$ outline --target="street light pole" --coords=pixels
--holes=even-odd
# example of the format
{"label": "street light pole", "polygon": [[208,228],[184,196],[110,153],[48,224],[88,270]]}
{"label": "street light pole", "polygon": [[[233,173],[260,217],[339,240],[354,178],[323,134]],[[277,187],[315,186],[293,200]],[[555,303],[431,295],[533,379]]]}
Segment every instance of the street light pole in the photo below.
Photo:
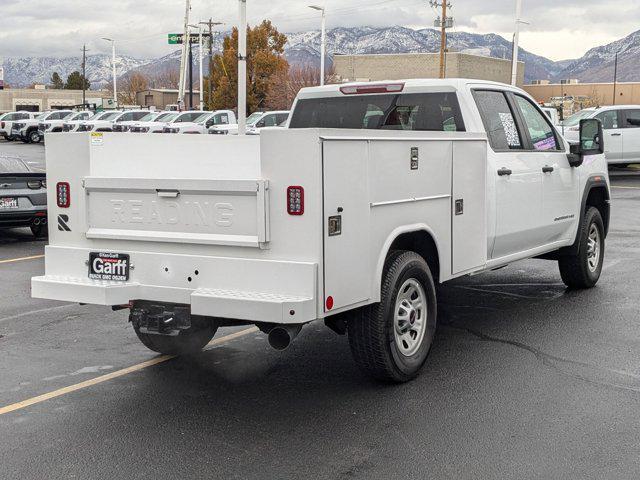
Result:
{"label": "street light pole", "polygon": [[520,31],[520,24],[523,23],[521,19],[522,11],[522,0],[516,0],[516,14],[515,29],[513,41],[512,68],[511,83],[513,86],[517,86],[518,72],[519,41]]}
{"label": "street light pole", "polygon": [[187,42],[189,42],[189,20],[191,5],[191,0],[186,0],[185,3],[184,31],[182,49],[181,53],[180,72],[178,99],[179,110],[182,110],[184,103],[184,99],[186,79],[185,69],[187,58]]}
{"label": "street light pole", "polygon": [[200,111],[204,111],[204,93],[203,64],[204,60],[203,47],[203,40],[202,21],[196,25],[189,25],[193,28],[198,28],[199,57],[199,100],[199,107]]}
{"label": "street light pole", "polygon": [[239,15],[238,38],[238,135],[246,135],[246,110],[247,68],[246,64],[247,48],[247,21],[246,0],[239,0]]}
{"label": "street light pole", "polygon": [[106,41],[111,42],[112,48],[112,60],[113,82],[113,96],[115,107],[118,108],[117,85],[117,78],[116,61],[115,40],[113,39],[103,37],[102,39]]}
{"label": "street light pole", "polygon": [[310,5],[309,8],[316,10],[321,12],[321,50],[320,73],[320,86],[324,86],[325,82],[325,68],[326,46],[326,12],[325,7],[314,5]]}

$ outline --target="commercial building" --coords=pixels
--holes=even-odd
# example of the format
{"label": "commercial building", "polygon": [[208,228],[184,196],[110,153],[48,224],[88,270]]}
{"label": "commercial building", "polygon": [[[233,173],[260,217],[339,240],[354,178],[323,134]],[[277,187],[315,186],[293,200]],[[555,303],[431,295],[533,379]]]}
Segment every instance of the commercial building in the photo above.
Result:
{"label": "commercial building", "polygon": [[[143,108],[152,107],[158,110],[164,110],[170,105],[176,105],[178,102],[178,95],[179,93],[177,89],[148,89],[136,93],[136,103]],[[199,91],[194,90],[193,95],[193,104],[194,108],[198,108],[200,99],[199,98]],[[185,97],[186,105],[189,106],[189,93],[187,90]]]}
{"label": "commercial building", "polygon": [[[36,86],[36,88],[28,89],[15,89],[11,88],[0,90],[0,113],[19,110],[32,111],[42,111],[68,108],[81,105],[83,97],[82,90],[65,90],[47,89],[43,86]],[[93,104],[100,108],[113,108],[110,105],[110,93],[102,90],[98,91],[88,90],[86,93],[86,103]]]}
{"label": "commercial building", "polygon": [[[341,81],[371,81],[394,80],[414,78],[439,78],[440,55],[429,53],[413,53],[411,54],[377,54],[355,55],[335,55],[333,60],[336,74]],[[512,66],[510,60],[501,59],[463,53],[447,53],[446,58],[446,76],[450,78],[469,78],[510,83]],[[518,76],[518,85],[522,86],[524,82],[524,63],[519,61]]]}
{"label": "commercial building", "polygon": [[[640,82],[629,82],[615,83],[584,83],[570,82],[572,83],[545,84],[543,83],[531,85],[527,85],[523,88],[539,102],[544,103],[556,103],[564,97],[570,97],[578,100],[586,104],[583,106],[606,106],[615,104],[619,105],[626,104],[640,104]],[[614,100],[614,90],[615,92],[615,103]]]}

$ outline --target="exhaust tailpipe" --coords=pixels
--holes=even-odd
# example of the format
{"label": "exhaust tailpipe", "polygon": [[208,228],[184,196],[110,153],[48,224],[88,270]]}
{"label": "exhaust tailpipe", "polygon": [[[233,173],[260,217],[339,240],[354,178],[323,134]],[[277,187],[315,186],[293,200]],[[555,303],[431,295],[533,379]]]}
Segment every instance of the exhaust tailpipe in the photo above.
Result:
{"label": "exhaust tailpipe", "polygon": [[42,225],[46,225],[47,223],[47,218],[45,217],[41,219],[41,223]]}
{"label": "exhaust tailpipe", "polygon": [[39,218],[35,218],[33,222],[34,225],[36,226],[40,225],[41,222]]}
{"label": "exhaust tailpipe", "polygon": [[300,332],[302,328],[302,325],[284,325],[280,326],[277,326],[271,329],[268,334],[268,339],[270,346],[276,350],[281,351],[287,349]]}

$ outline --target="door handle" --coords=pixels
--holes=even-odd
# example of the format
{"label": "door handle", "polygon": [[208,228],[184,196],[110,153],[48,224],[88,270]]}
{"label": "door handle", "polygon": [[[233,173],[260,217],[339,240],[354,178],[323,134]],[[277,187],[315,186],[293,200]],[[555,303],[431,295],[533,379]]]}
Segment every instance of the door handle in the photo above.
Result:
{"label": "door handle", "polygon": [[542,172],[545,173],[552,173],[554,171],[554,167],[548,166],[546,166],[542,168]]}
{"label": "door handle", "polygon": [[611,136],[614,137],[618,137],[623,135],[620,133],[612,133]]}
{"label": "door handle", "polygon": [[177,190],[164,190],[158,189],[156,190],[158,197],[163,198],[177,198],[180,194],[181,193]]}
{"label": "door handle", "polygon": [[509,176],[513,174],[512,170],[505,168],[503,168],[497,171],[497,172],[499,176]]}

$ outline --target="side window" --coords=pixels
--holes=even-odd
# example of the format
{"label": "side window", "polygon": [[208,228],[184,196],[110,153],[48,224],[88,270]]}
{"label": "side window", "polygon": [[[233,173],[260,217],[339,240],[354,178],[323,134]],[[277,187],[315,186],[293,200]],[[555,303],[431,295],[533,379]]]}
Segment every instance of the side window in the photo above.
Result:
{"label": "side window", "polygon": [[132,120],[136,121],[141,119],[142,118],[147,115],[147,112],[134,112],[130,115],[132,115],[131,121]]}
{"label": "side window", "polygon": [[558,150],[558,144],[554,130],[545,116],[535,107],[531,101],[519,95],[515,95],[516,102],[524,119],[532,144],[534,150],[542,151],[553,150]]}
{"label": "side window", "polygon": [[595,116],[595,118],[601,121],[604,130],[609,130],[616,129],[620,128],[618,120],[618,111],[611,110],[609,111],[602,112]]}
{"label": "side window", "polygon": [[272,115],[267,115],[263,120],[265,128],[266,127],[270,127],[277,126],[277,119],[275,114],[270,114]]}
{"label": "side window", "polygon": [[128,121],[131,121],[132,119],[132,114],[130,113],[124,113],[119,119],[118,117],[117,123]]}
{"label": "side window", "polygon": [[509,105],[503,92],[495,91],[475,91],[474,96],[482,118],[492,149],[497,150],[522,149],[522,140]]}
{"label": "side window", "polygon": [[631,110],[624,110],[623,113],[625,121],[624,122],[624,128],[640,128],[640,110],[636,109]]}
{"label": "side window", "polygon": [[282,123],[286,122],[289,116],[289,114],[278,114],[277,113],[276,118],[277,125],[281,125]]}
{"label": "side window", "polygon": [[23,120],[28,119],[30,118],[29,114],[25,113],[21,113],[23,114],[19,114],[16,118],[16,120]]}

